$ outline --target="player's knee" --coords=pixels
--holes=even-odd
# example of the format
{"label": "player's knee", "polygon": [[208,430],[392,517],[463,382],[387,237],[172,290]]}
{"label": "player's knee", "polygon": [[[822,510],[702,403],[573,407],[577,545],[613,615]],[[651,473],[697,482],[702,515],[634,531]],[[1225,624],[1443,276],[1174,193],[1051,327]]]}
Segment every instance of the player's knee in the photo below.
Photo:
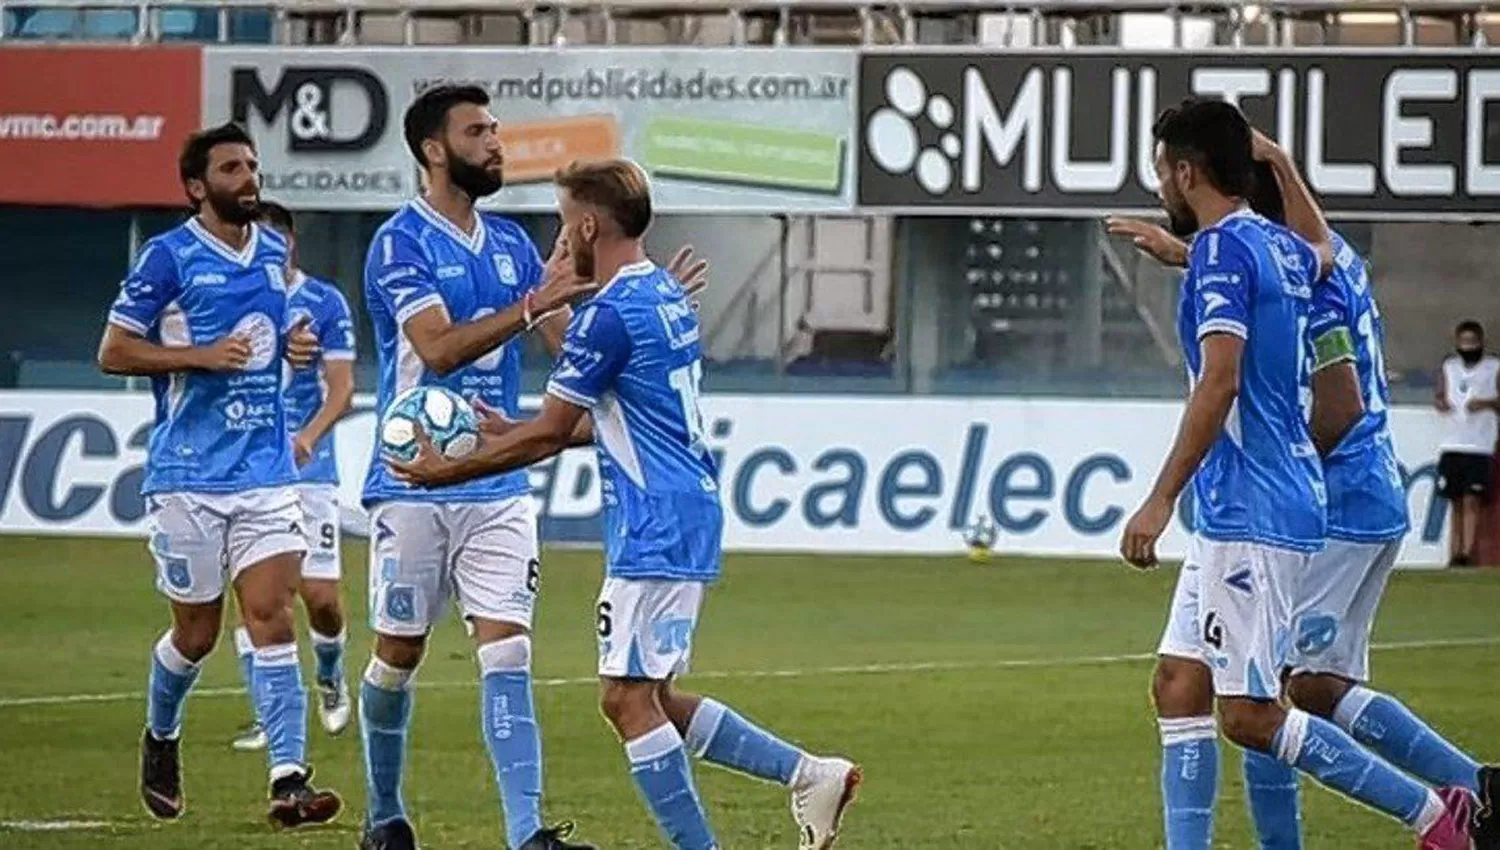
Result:
{"label": "player's knee", "polygon": [[382,662],[391,667],[403,670],[415,670],[421,662],[425,652],[426,636],[395,636],[382,634],[377,636],[374,656]]}
{"label": "player's knee", "polygon": [[307,609],[309,617],[316,625],[317,621],[334,619],[342,622],[342,614],[337,582],[318,580],[305,580],[300,583],[299,593]]}
{"label": "player's knee", "polygon": [[1277,703],[1235,698],[1222,700],[1220,704],[1220,727],[1226,738],[1242,748],[1268,752],[1273,750],[1275,736],[1286,716],[1285,712]]}
{"label": "player's knee", "polygon": [[207,657],[215,648],[219,632],[218,628],[208,627],[204,624],[174,624],[172,642],[176,649],[188,660],[196,663]]}
{"label": "player's knee", "polygon": [[1306,712],[1327,719],[1332,718],[1338,704],[1352,686],[1346,681],[1330,675],[1304,674],[1295,674],[1290,678],[1287,688],[1289,697],[1294,705]]}
{"label": "player's knee", "polygon": [[529,672],[531,668],[532,652],[530,636],[523,633],[480,644],[477,648],[476,653],[482,677],[494,673],[506,673]]}
{"label": "player's knee", "polygon": [[650,683],[641,683],[616,680],[607,680],[601,688],[600,710],[616,729],[622,732],[647,725],[647,718],[657,713],[654,688]]}
{"label": "player's knee", "polygon": [[1206,666],[1198,662],[1179,658],[1163,657],[1158,659],[1152,681],[1152,697],[1159,716],[1168,717],[1202,716],[1212,713],[1212,684],[1211,675]]}

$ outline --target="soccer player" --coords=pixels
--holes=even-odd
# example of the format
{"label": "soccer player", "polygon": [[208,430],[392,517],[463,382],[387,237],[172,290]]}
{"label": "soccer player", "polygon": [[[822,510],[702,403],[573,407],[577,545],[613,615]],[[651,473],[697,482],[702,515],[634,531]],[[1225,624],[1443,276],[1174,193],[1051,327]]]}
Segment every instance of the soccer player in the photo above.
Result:
{"label": "soccer player", "polygon": [[[1368,654],[1375,613],[1409,526],[1407,505],[1388,422],[1390,398],[1384,370],[1383,327],[1366,262],[1342,236],[1330,228],[1290,156],[1263,133],[1254,132],[1254,156],[1268,166],[1258,180],[1251,207],[1271,220],[1288,224],[1319,251],[1325,276],[1313,291],[1309,337],[1314,349],[1311,433],[1321,455],[1328,494],[1328,545],[1314,556],[1294,607],[1288,693],[1297,707],[1335,723],[1384,758],[1434,787],[1466,787],[1481,801],[1472,828],[1477,848],[1500,847],[1494,807],[1497,773],[1453,746],[1393,697],[1368,689]],[[1293,850],[1301,846],[1297,782],[1292,768],[1254,751],[1245,753],[1246,789],[1263,850]],[[1179,265],[1187,246],[1158,228],[1143,222],[1111,220],[1111,230],[1136,238],[1163,263]]]}
{"label": "soccer player", "polygon": [[1322,548],[1326,527],[1324,481],[1303,405],[1311,403],[1311,358],[1306,338],[1311,298],[1326,259],[1296,235],[1245,208],[1255,172],[1251,128],[1237,109],[1220,101],[1190,100],[1163,113],[1154,128],[1162,201],[1178,232],[1195,232],[1182,291],[1179,325],[1192,388],[1178,435],[1147,500],[1126,526],[1121,552],[1129,563],[1142,568],[1156,565],[1155,545],[1183,488],[1192,479],[1196,512],[1195,535],[1179,579],[1153,683],[1164,751],[1162,779],[1167,850],[1201,850],[1210,846],[1218,770],[1214,702],[1230,741],[1311,775],[1323,784],[1411,826],[1428,850],[1469,848],[1471,796],[1461,788],[1433,792],[1365,749],[1340,727],[1298,708],[1281,707],[1281,675],[1297,592],[1313,553]]}
{"label": "soccer player", "polygon": [[147,810],[160,819],[176,819],[184,811],[179,742],[185,700],[219,634],[226,580],[233,584],[253,652],[251,683],[256,709],[267,730],[272,824],[289,827],[329,821],[342,807],[338,795],[310,786],[311,770],[305,760],[306,693],[301,678],[290,607],[306,544],[283,393],[283,357],[303,366],[316,352],[316,339],[290,321],[286,280],[287,244],[278,234],[255,224],[259,199],[258,165],[253,141],[239,126],[227,124],[190,135],[180,157],[180,178],[195,214],[187,222],[147,242],[111,310],[99,353],[100,367],[109,374],[151,376],[157,411],[142,490],[147,502],[151,552],[157,564],[157,587],[169,600],[173,624],[153,648],[146,725],[142,740],[141,794]]}
{"label": "soccer player", "polygon": [[[359,709],[365,759],[368,807],[362,846],[368,850],[406,850],[417,845],[400,790],[413,697],[411,685],[433,623],[453,596],[473,635],[482,686],[481,728],[499,788],[508,845],[513,850],[563,850],[588,846],[564,842],[572,826],[544,827],[541,810],[542,776],[540,737],[534,713],[530,630],[540,579],[536,528],[528,480],[520,471],[441,491],[416,490],[394,479],[376,454],[365,480],[364,501],[371,513],[370,605],[377,646],[363,674]],[[474,399],[480,410],[516,415],[521,372],[519,334],[539,328],[555,350],[565,326],[565,317],[546,318],[594,288],[560,260],[544,266],[526,232],[512,220],[475,210],[475,201],[501,189],[503,157],[497,123],[484,90],[443,85],[417,97],[404,114],[404,138],[426,177],[426,194],[404,205],[374,234],[363,284],[379,353],[378,409],[383,412],[400,392],[419,385],[442,386]]]}
{"label": "soccer player", "polygon": [[[305,368],[291,369],[284,392],[288,426],[300,479],[298,491],[310,543],[297,590],[307,611],[317,669],[318,709],[323,728],[331,735],[339,735],[350,721],[351,705],[343,669],[345,622],[339,595],[341,573],[339,504],[337,499],[338,475],[333,427],[352,408],[355,337],[348,303],[335,285],[307,276],[298,268],[294,219],[290,210],[275,202],[261,201],[259,222],[279,234],[287,242],[287,281],[290,314],[296,319],[307,317],[307,328],[319,341],[319,361]],[[246,627],[240,625],[233,634],[245,684],[250,685],[253,650]],[[246,751],[261,750],[267,745],[264,727],[258,720],[232,742],[235,749]]]}
{"label": "soccer player", "polygon": [[570,446],[597,441],[604,484],[606,577],[597,607],[603,711],[624,743],[633,779],[662,831],[678,850],[707,850],[718,847],[693,783],[688,755],[788,787],[803,850],[825,850],[835,841],[842,816],[861,780],[860,769],[846,759],[807,755],[715,700],[678,690],[672,679],[686,671],[705,590],[719,575],[722,519],[717,472],[705,439],[698,401],[701,361],[699,320],[681,283],[646,259],[642,240],[652,216],[647,178],[635,164],[619,160],[568,166],[556,177],[568,253],[579,277],[608,282],[572,319],[539,416],[499,436],[487,435],[474,453],[456,461],[444,460],[426,441],[413,463],[392,465],[401,478],[426,486],[454,485],[521,470]]}

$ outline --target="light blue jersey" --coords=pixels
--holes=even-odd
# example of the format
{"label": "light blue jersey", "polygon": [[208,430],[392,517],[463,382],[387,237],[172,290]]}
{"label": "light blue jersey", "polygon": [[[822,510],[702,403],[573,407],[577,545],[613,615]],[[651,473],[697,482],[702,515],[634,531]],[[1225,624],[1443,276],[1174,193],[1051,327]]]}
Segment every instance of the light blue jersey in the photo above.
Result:
{"label": "light blue jersey", "polygon": [[[352,361],[356,357],[354,328],[347,301],[336,286],[295,271],[289,286],[289,304],[290,322],[295,325],[304,315],[310,318],[308,329],[319,339],[321,361]],[[289,436],[294,436],[314,418],[326,399],[326,387],[321,372],[321,362],[302,369],[291,369],[285,392]],[[339,484],[334,435],[331,429],[315,446],[310,461],[299,470],[302,483]]]}
{"label": "light blue jersey", "polygon": [[247,338],[253,351],[243,370],[230,373],[195,371],[152,377],[156,419],[149,444],[143,493],[231,493],[293,484],[297,478],[282,401],[284,333],[288,326],[288,296],[284,273],[288,244],[274,231],[252,224],[244,250],[234,250],[203,228],[195,218],[146,242],[111,311],[108,321],[163,346],[208,346],[232,334]]}
{"label": "light blue jersey", "polygon": [[1402,539],[1409,528],[1407,504],[1388,421],[1390,398],[1383,357],[1384,326],[1373,294],[1367,263],[1341,236],[1333,234],[1334,263],[1329,276],[1315,287],[1309,332],[1316,354],[1316,369],[1342,362],[1354,362],[1366,411],[1322,462],[1328,490],[1328,538],[1345,541],[1375,543]]}
{"label": "light blue jersey", "polygon": [[613,578],[712,581],[719,576],[723,518],[718,494],[717,471],[706,445],[698,399],[701,368],[699,319],[680,283],[648,261],[626,267],[573,317],[565,338],[562,355],[549,382],[547,393],[592,411],[602,482],[607,575]]}
{"label": "light blue jersey", "polygon": [[[420,198],[405,204],[377,231],[369,249],[364,278],[365,298],[372,322],[378,355],[377,411],[382,414],[398,393],[415,386],[442,386],[470,399],[477,397],[512,418],[519,418],[518,393],[521,376],[521,340],[517,339],[442,377],[427,369],[402,329],[410,318],[431,307],[440,305],[454,322],[470,322],[511,307],[542,281],[542,264],[532,240],[517,223],[496,215],[478,212],[475,232],[467,235]],[[392,500],[434,503],[491,502],[530,494],[527,473],[523,469],[446,488],[412,488],[393,478],[376,448],[366,478],[363,497],[366,505]]]}
{"label": "light blue jersey", "polygon": [[1245,339],[1239,393],[1221,434],[1208,452],[1193,480],[1197,532],[1210,540],[1255,543],[1301,551],[1321,549],[1326,528],[1324,483],[1320,463],[1307,426],[1312,354],[1307,334],[1312,286],[1319,273],[1317,252],[1290,231],[1243,210],[1200,232],[1193,241],[1179,309],[1178,327],[1191,382],[1196,384],[1203,366],[1201,341],[1211,334],[1226,333]]}

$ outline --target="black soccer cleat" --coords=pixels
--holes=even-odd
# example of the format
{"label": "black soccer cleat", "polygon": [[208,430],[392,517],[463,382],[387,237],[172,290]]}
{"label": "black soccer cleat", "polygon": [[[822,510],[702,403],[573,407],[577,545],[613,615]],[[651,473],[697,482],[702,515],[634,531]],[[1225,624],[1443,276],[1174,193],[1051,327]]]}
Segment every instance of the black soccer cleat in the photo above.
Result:
{"label": "black soccer cleat", "polygon": [[1480,769],[1478,780],[1479,794],[1470,829],[1474,850],[1500,850],[1500,767],[1492,766],[1485,766]]}
{"label": "black soccer cleat", "polygon": [[302,772],[279,778],[272,783],[268,819],[275,828],[295,828],[300,826],[322,824],[332,821],[342,809],[342,801],[338,794],[329,790],[319,790],[309,784],[312,774],[311,769],[307,768]]}
{"label": "black soccer cleat", "polygon": [[181,769],[178,739],[158,740],[148,728],[143,734],[141,749],[141,795],[143,803],[153,817],[164,820],[173,820],[180,817],[185,807],[181,783]]}
{"label": "black soccer cleat", "polygon": [[406,820],[398,819],[381,824],[377,827],[366,826],[361,837],[359,845],[360,850],[419,850],[414,830]]}
{"label": "black soccer cleat", "polygon": [[575,826],[570,820],[540,830],[520,846],[519,850],[598,850],[594,844],[571,843],[565,840],[573,833]]}

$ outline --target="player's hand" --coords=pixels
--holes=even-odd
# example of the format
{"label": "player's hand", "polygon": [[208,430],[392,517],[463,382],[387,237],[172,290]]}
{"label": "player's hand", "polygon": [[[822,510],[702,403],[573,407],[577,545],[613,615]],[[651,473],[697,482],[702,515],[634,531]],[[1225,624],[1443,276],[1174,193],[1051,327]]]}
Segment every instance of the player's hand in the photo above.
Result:
{"label": "player's hand", "polygon": [[286,358],[293,367],[300,369],[309,366],[315,361],[319,351],[318,337],[310,329],[311,317],[304,315],[299,318],[287,332]]}
{"label": "player's hand", "polygon": [[557,243],[544,268],[542,285],[533,292],[533,308],[537,317],[549,315],[591,295],[599,289],[599,285],[578,275],[573,264],[563,232],[560,232]]}
{"label": "player's hand", "polygon": [[1121,543],[1121,556],[1132,566],[1142,569],[1149,569],[1157,566],[1156,545],[1172,515],[1173,503],[1149,498],[1131,518],[1125,528]]}
{"label": "player's hand", "polygon": [[695,295],[706,287],[709,281],[708,274],[710,263],[706,260],[696,259],[693,246],[689,244],[681,247],[668,265],[666,270],[682,285],[690,297]]}
{"label": "player's hand", "polygon": [[1466,402],[1465,409],[1470,413],[1477,413],[1488,410],[1494,409],[1494,402],[1480,399],[1471,399]]}
{"label": "player's hand", "polygon": [[456,473],[459,464],[444,457],[433,445],[424,430],[419,425],[416,430],[417,454],[411,461],[404,462],[390,456],[384,458],[394,477],[401,481],[414,486],[425,487],[432,487],[455,483],[462,480]]}
{"label": "player's hand", "polygon": [[293,446],[295,463],[300,468],[309,463],[313,456],[315,449],[315,442],[306,431],[302,430],[295,435],[292,442]]}
{"label": "player's hand", "polygon": [[1279,145],[1259,129],[1252,128],[1252,155],[1255,160],[1262,162],[1271,162],[1284,153]]}
{"label": "player's hand", "polygon": [[1438,397],[1433,401],[1438,412],[1446,414],[1452,411],[1453,407],[1449,400],[1445,397]]}
{"label": "player's hand", "polygon": [[1164,228],[1151,222],[1143,220],[1112,216],[1106,219],[1107,232],[1111,235],[1129,238],[1138,249],[1166,265],[1181,267],[1186,266],[1188,257],[1187,245]]}
{"label": "player's hand", "polygon": [[224,372],[237,371],[243,369],[252,355],[252,349],[249,339],[243,336],[233,335],[222,338],[212,345],[202,349],[200,368],[207,371]]}
{"label": "player's hand", "polygon": [[508,417],[502,412],[490,406],[477,396],[469,400],[478,420],[478,429],[481,433],[496,436],[500,436],[515,428],[521,423]]}

